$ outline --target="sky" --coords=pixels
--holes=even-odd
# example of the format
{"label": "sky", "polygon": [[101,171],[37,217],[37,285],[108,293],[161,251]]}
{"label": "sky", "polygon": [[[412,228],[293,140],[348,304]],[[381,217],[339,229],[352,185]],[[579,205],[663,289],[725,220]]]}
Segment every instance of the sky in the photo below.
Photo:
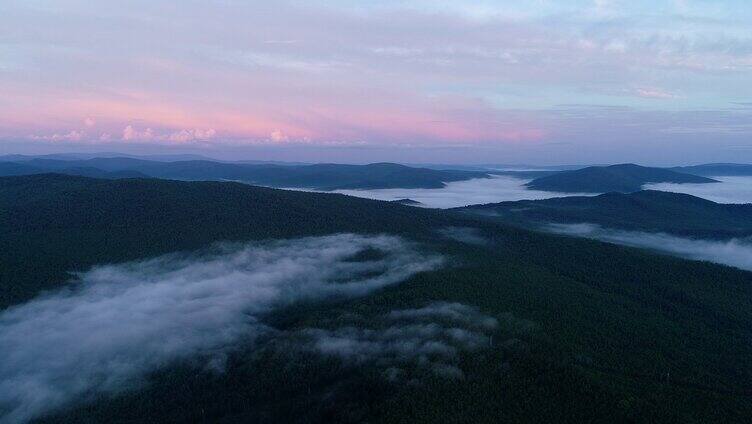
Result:
{"label": "sky", "polygon": [[0,10],[0,154],[69,152],[194,153],[224,159],[354,162],[582,164],[628,162],[657,165],[711,162],[752,162],[752,3],[746,0],[608,0],[453,1],[435,0],[327,1],[151,0],[94,2],[79,0],[2,0]]}

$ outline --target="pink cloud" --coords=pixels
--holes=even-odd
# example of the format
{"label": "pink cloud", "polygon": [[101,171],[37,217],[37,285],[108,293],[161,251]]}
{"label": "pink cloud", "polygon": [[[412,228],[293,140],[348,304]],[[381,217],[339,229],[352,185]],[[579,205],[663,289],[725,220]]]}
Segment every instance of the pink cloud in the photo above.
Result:
{"label": "pink cloud", "polygon": [[139,141],[148,141],[154,138],[153,130],[150,128],[140,131],[136,129],[133,126],[129,125],[123,129],[122,140],[126,141],[130,141],[134,140]]}
{"label": "pink cloud", "polygon": [[81,131],[74,130],[63,134],[41,135],[33,135],[29,137],[34,140],[57,141],[82,141],[85,137],[85,133]]}
{"label": "pink cloud", "polygon": [[170,134],[166,136],[160,136],[157,138],[164,139],[170,141],[177,142],[204,141],[212,139],[216,136],[216,130],[212,129],[205,130],[199,129],[190,129],[186,130],[184,129]]}
{"label": "pink cloud", "polygon": [[289,137],[286,135],[281,131],[277,129],[273,130],[270,135],[270,140],[277,143],[281,142],[285,142],[289,141]]}
{"label": "pink cloud", "polygon": [[179,142],[206,141],[215,137],[217,133],[215,129],[184,129],[167,133],[158,133],[151,128],[140,130],[129,124],[123,129],[122,140],[127,141],[158,141]]}
{"label": "pink cloud", "polygon": [[643,98],[658,99],[675,99],[679,97],[677,95],[661,89],[653,88],[639,88],[634,91],[638,96]]}

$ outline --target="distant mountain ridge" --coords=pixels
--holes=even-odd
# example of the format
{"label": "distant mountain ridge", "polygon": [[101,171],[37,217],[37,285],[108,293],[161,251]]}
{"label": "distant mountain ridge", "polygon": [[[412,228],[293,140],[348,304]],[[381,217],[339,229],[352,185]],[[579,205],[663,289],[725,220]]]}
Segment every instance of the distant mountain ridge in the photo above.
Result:
{"label": "distant mountain ridge", "polygon": [[711,163],[709,164],[705,164],[690,166],[673,167],[671,170],[684,173],[702,176],[752,176],[752,165],[748,164],[726,163]]}
{"label": "distant mountain ridge", "polygon": [[653,183],[712,183],[717,181],[704,177],[676,172],[669,169],[645,167],[633,164],[617,164],[619,165],[589,167],[577,170],[565,171],[535,179],[525,185],[531,189],[554,192],[583,193],[597,193],[616,192],[627,193],[641,190],[644,184]]}
{"label": "distant mountain ridge", "polygon": [[609,193],[591,197],[585,196],[565,197],[540,200],[528,200],[469,206],[457,210],[478,215],[493,216],[507,223],[520,224],[524,226],[534,226],[552,223],[591,223],[610,228],[634,231],[661,232],[683,236],[719,239],[726,239],[752,236],[752,204],[739,205],[721,204],[685,194],[647,190],[628,194],[618,193]]}
{"label": "distant mountain ridge", "polygon": [[[93,167],[79,166],[73,166],[54,169],[55,173],[106,179],[135,178],[144,178],[148,175],[132,170],[124,170],[108,171]],[[25,163],[7,162],[0,162],[0,176],[13,176],[30,175],[48,173],[52,172],[53,170]]]}
{"label": "distant mountain ridge", "polygon": [[289,165],[234,163],[199,160],[164,162],[124,157],[109,157],[80,160],[66,160],[43,158],[27,158],[20,162],[0,162],[0,175],[24,175],[50,172],[107,178],[147,177],[182,180],[230,180],[281,188],[303,188],[328,191],[343,189],[431,188],[441,188],[448,182],[490,177],[487,173],[474,171],[448,170],[438,170],[423,168],[415,168],[392,163],[377,163],[365,165],[326,164],[304,165]]}
{"label": "distant mountain ridge", "polygon": [[744,164],[720,163],[668,168],[645,167],[633,164],[624,164],[578,168],[574,166],[508,167],[441,165],[430,164],[423,166],[392,163],[376,163],[364,165],[340,164],[313,164],[260,161],[224,161],[211,159],[196,155],[162,155],[146,156],[124,155],[115,153],[87,154],[72,153],[41,155],[0,155],[0,176],[26,175],[50,172],[110,179],[146,177],[192,181],[201,180],[225,181],[229,180],[280,188],[300,188],[327,191],[346,189],[389,189],[393,188],[414,189],[421,188],[432,189],[445,187],[445,183],[499,175],[529,180],[526,186],[531,189],[553,192],[574,193],[636,192],[649,183],[706,183],[717,182],[707,177],[752,175],[752,165]]}

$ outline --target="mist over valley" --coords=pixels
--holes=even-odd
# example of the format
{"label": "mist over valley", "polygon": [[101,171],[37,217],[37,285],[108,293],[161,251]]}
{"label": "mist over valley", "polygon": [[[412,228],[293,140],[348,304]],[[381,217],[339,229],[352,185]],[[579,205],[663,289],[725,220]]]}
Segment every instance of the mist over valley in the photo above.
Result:
{"label": "mist over valley", "polygon": [[0,0],[0,386],[0,424],[269,423],[320,424],[549,423],[678,424],[752,423],[752,2],[744,0],[371,1],[113,1]]}

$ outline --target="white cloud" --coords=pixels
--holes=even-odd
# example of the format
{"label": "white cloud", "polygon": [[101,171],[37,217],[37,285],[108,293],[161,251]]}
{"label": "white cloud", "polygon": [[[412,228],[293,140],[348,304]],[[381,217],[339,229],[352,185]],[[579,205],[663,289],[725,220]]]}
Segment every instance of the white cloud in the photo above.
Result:
{"label": "white cloud", "polygon": [[204,130],[198,129],[192,129],[190,130],[181,130],[170,134],[166,136],[166,140],[177,142],[202,141],[210,140],[216,136],[216,131],[213,129]]}
{"label": "white cloud", "polygon": [[661,89],[655,88],[639,88],[635,90],[637,96],[645,98],[658,99],[675,99],[679,97],[677,95]]}
{"label": "white cloud", "polygon": [[176,131],[169,133],[158,133],[149,127],[144,130],[139,130],[130,124],[123,129],[122,140],[127,141],[157,141],[180,142],[178,143],[197,141],[206,141],[214,138],[217,133],[215,129],[185,129]]}
{"label": "white cloud", "polygon": [[83,131],[73,130],[67,133],[61,134],[56,133],[51,135],[33,135],[29,137],[34,140],[57,141],[82,141],[86,135]]}
{"label": "white cloud", "polygon": [[[127,125],[122,130],[120,139],[124,141],[144,142],[149,141],[184,143],[188,142],[207,141],[216,137],[217,133],[216,129],[184,129],[171,132],[158,132],[150,128],[140,129],[132,125]],[[112,134],[108,132],[101,132],[98,137],[96,134],[90,135],[84,130],[72,130],[66,133],[57,133],[49,135],[32,135],[28,137],[34,140],[55,141],[69,141],[78,142],[95,141],[106,142],[113,140]],[[86,118],[83,123],[88,128],[96,127],[96,121],[91,118]]]}
{"label": "white cloud", "polygon": [[406,374],[405,368],[413,367],[446,378],[463,378],[464,374],[459,365],[459,352],[464,351],[474,351],[490,344],[490,336],[498,327],[498,320],[478,312],[475,308],[457,303],[435,302],[421,308],[390,311],[381,320],[392,323],[382,328],[343,327],[332,330],[318,329],[306,329],[297,333],[297,344],[302,343],[304,347],[324,355],[340,358],[345,364],[358,365],[372,363],[385,368],[384,375],[390,380],[398,380]]}
{"label": "white cloud", "polygon": [[122,140],[128,141],[135,140],[142,141],[146,141],[150,140],[154,138],[154,134],[152,129],[148,128],[142,131],[137,130],[137,129],[130,125],[127,125],[123,130],[122,136]]}
{"label": "white cloud", "polygon": [[277,129],[273,131],[270,135],[270,137],[271,141],[276,142],[285,142],[289,141],[289,137],[282,132],[282,131]]}
{"label": "white cloud", "polygon": [[593,0],[593,4],[592,13],[596,18],[612,18],[618,16],[620,12],[618,2],[617,0]]}

